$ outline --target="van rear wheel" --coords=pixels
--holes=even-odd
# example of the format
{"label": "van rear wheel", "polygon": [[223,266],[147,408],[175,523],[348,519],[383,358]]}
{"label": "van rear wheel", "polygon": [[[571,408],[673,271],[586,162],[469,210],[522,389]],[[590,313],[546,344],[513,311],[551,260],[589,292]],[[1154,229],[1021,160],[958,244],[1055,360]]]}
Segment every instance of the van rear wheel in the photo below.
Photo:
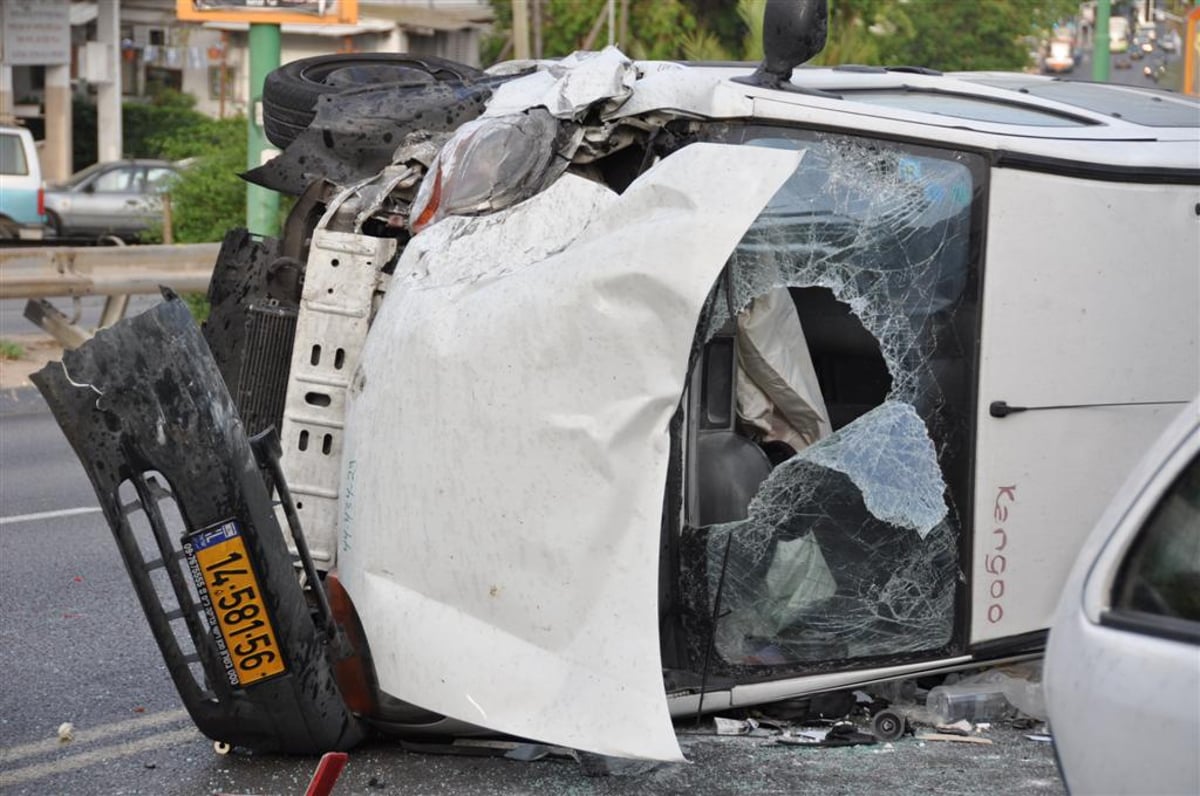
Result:
{"label": "van rear wheel", "polygon": [[400,53],[327,54],[286,63],[266,76],[263,89],[263,119],[265,136],[277,147],[285,148],[313,121],[319,97],[367,87],[387,85],[419,87],[438,82],[465,82],[482,77],[484,73],[476,68],[441,58]]}

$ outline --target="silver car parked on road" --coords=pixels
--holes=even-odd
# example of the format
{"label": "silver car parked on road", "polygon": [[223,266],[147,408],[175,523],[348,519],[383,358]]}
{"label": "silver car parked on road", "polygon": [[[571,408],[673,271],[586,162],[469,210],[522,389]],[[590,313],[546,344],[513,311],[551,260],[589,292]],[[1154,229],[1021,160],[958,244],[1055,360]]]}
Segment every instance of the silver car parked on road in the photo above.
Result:
{"label": "silver car parked on road", "polygon": [[179,166],[168,161],[149,159],[131,159],[105,163],[97,163],[78,172],[65,182],[47,190],[45,196],[47,224],[57,237],[97,237],[114,236],[127,241],[136,240],[150,229],[161,224],[162,212],[161,195],[179,175]]}

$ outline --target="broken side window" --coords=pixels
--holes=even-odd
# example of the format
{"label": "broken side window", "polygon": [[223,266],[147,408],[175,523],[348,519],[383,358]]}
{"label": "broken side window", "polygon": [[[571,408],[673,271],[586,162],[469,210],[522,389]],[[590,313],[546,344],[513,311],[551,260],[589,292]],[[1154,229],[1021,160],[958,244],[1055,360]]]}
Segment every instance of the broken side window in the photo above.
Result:
{"label": "broken side window", "polygon": [[[854,137],[780,128],[720,127],[715,136],[725,142],[806,150],[800,166],[748,231],[731,258],[700,333],[706,343],[700,366],[705,390],[690,389],[689,414],[714,415],[704,402],[717,393],[726,401],[747,369],[727,367],[730,389],[714,391],[708,352],[728,350],[727,337],[746,336],[747,318],[767,296],[790,296],[800,326],[772,346],[793,351],[819,387],[804,406],[825,414],[819,433],[773,434],[767,424],[749,422],[741,405],[725,432],[762,447],[770,464],[746,466],[755,454],[729,438],[714,446],[703,423],[689,422],[683,528],[678,540],[678,592],[688,667],[699,670],[710,652],[713,673],[761,676],[825,668],[834,662],[936,653],[954,645],[961,526],[967,511],[978,296],[979,202],[985,163],[976,155]],[[743,503],[714,510],[704,494],[729,473],[756,473],[741,490],[719,486],[720,500]],[[735,468],[719,461],[736,449]],[[773,438],[789,440],[782,457]]]}

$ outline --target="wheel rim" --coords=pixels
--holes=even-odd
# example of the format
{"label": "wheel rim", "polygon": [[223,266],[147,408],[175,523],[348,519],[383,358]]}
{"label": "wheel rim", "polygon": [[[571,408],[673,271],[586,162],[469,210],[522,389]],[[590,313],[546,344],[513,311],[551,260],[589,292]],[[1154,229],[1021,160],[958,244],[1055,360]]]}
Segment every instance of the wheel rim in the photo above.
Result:
{"label": "wheel rim", "polygon": [[463,76],[450,69],[418,62],[384,62],[364,59],[339,61],[308,66],[300,72],[301,79],[308,83],[339,88],[347,88],[386,83],[396,83],[404,85],[423,85],[447,78],[461,79]]}
{"label": "wheel rim", "polygon": [[346,88],[383,83],[396,83],[404,85],[421,85],[435,82],[435,77],[418,69],[397,65],[369,64],[346,66],[331,70],[323,76],[322,83],[331,87]]}

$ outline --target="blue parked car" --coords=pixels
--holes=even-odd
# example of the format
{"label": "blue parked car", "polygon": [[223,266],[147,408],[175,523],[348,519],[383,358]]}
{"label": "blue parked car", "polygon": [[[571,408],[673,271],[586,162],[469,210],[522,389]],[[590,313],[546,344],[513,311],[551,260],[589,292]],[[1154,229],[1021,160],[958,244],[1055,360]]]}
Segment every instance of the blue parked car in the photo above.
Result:
{"label": "blue parked car", "polygon": [[14,239],[21,238],[40,239],[45,222],[44,205],[44,186],[39,159],[31,133],[27,129],[11,126],[0,126],[0,239]]}

